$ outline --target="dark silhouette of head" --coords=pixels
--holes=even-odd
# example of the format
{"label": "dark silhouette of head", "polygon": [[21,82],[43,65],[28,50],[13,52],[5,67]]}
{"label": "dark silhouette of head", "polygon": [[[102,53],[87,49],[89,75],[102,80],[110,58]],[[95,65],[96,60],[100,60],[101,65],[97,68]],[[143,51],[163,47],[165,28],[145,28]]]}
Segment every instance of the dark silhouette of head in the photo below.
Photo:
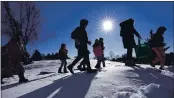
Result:
{"label": "dark silhouette of head", "polygon": [[96,39],[93,46],[94,47],[99,44],[99,40],[97,39]]}
{"label": "dark silhouette of head", "polygon": [[103,38],[99,38],[99,41],[102,42],[103,42]]}
{"label": "dark silhouette of head", "polygon": [[120,23],[120,26],[123,27],[127,27],[132,28],[133,24],[134,24],[134,20],[131,18],[129,19],[124,21]]}
{"label": "dark silhouette of head", "polygon": [[161,26],[160,26],[157,30],[158,35],[159,34],[162,34],[162,36],[167,29],[165,28],[167,27]]}
{"label": "dark silhouette of head", "polygon": [[127,20],[129,21],[129,22],[133,24],[134,22],[135,21],[131,18]]}
{"label": "dark silhouette of head", "polygon": [[95,43],[98,43],[100,41],[97,39],[96,38]]}
{"label": "dark silhouette of head", "polygon": [[127,20],[128,26],[132,27],[134,23],[134,20],[131,18]]}
{"label": "dark silhouette of head", "polygon": [[88,20],[84,19],[80,20],[80,27],[82,27],[86,28],[88,24]]}
{"label": "dark silhouette of head", "polygon": [[62,44],[61,45],[61,49],[66,49],[66,45],[64,43]]}

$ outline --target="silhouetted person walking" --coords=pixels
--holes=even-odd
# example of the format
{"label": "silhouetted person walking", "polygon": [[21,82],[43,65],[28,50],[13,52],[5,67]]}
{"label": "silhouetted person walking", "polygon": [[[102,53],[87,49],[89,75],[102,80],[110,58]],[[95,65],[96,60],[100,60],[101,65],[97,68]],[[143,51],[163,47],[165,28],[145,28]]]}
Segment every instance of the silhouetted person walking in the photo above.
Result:
{"label": "silhouetted person walking", "polygon": [[15,35],[14,35],[7,44],[2,47],[2,64],[1,62],[2,68],[2,74],[1,81],[3,84],[3,78],[7,77],[11,77],[13,75],[18,75],[19,79],[19,83],[29,82],[27,81],[29,80],[25,78],[24,73],[25,72],[24,68],[21,63],[23,57],[25,52],[23,42],[20,37],[21,36]]}
{"label": "silhouetted person walking", "polygon": [[103,52],[102,57],[102,61],[101,61],[103,65],[103,67],[105,67],[105,63],[104,54],[104,48],[105,50],[104,43],[104,39],[103,38],[99,38],[99,43],[101,44],[102,50],[102,54]]}
{"label": "silhouetted person walking", "polygon": [[67,68],[66,64],[67,66],[67,61],[65,60],[69,57],[67,56],[68,50],[66,49],[66,45],[65,44],[61,44],[61,47],[59,51],[59,56],[61,61],[61,65],[59,69],[58,68],[58,73],[62,73],[61,69],[62,71],[62,67],[64,67],[64,73],[68,73],[66,66]]}
{"label": "silhouetted person walking", "polygon": [[88,24],[88,20],[84,19],[83,18],[80,22],[80,27],[78,27],[72,32],[71,36],[72,40],[73,38],[77,44],[76,44],[78,47],[78,55],[76,59],[72,62],[73,63],[69,65],[68,68],[73,75],[74,71],[73,73],[73,67],[77,62],[83,58],[84,58],[84,64],[88,65],[87,66],[87,72],[96,72],[96,70],[92,70],[90,64],[89,58],[89,54],[87,44],[91,45],[91,43],[88,39],[87,33],[86,30],[85,30]]}
{"label": "silhouetted person walking", "polygon": [[134,49],[136,46],[135,40],[134,38],[134,34],[139,38],[141,39],[141,37],[134,27],[133,23],[134,25],[134,20],[132,19],[128,19],[128,20],[121,22],[120,25],[121,28],[120,35],[122,38],[123,44],[125,49],[127,49],[127,59],[125,63],[125,65],[134,66],[135,64],[132,58],[133,47]]}
{"label": "silhouetted person walking", "polygon": [[152,61],[151,66],[155,67],[155,64],[160,61],[161,68],[160,66],[160,68],[162,71],[165,63],[165,54],[164,45],[165,47],[164,39],[163,35],[164,33],[167,29],[163,26],[162,26],[160,27],[159,27],[157,31],[152,37],[150,44],[152,48],[152,50],[156,53],[157,57]]}
{"label": "silhouetted person walking", "polygon": [[94,54],[97,59],[97,63],[95,67],[96,69],[97,67],[97,69],[101,67],[101,63],[103,59],[103,50],[101,45],[98,39],[96,39],[94,45],[93,46],[93,50]]}

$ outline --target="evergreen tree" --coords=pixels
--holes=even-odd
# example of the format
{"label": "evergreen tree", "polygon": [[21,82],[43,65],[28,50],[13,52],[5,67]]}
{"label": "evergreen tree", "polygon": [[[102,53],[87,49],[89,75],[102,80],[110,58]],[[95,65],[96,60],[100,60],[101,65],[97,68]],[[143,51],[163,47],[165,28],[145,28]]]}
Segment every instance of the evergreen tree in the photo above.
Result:
{"label": "evergreen tree", "polygon": [[33,61],[37,61],[42,60],[42,58],[41,53],[37,50],[36,49],[33,55],[32,54],[32,59]]}

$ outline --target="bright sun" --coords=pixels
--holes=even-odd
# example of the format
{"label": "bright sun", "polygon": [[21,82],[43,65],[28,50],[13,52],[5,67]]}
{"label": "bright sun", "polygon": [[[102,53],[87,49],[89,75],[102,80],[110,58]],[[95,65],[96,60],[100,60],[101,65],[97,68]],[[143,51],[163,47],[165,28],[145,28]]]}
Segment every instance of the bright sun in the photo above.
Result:
{"label": "bright sun", "polygon": [[102,26],[105,32],[106,31],[107,32],[112,30],[113,28],[113,24],[111,20],[104,20],[102,24]]}
{"label": "bright sun", "polygon": [[111,34],[115,31],[117,24],[115,23],[117,23],[115,18],[111,18],[113,17],[109,15],[105,15],[105,16],[100,17],[98,21],[97,22],[98,30],[103,33],[106,34]]}

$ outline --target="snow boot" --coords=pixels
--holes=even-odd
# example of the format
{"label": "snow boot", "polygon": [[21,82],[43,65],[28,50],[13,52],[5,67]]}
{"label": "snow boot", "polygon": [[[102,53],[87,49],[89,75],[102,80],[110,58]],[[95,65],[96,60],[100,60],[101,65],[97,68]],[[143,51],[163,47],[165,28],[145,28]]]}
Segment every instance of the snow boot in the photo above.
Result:
{"label": "snow boot", "polygon": [[136,66],[135,62],[132,60],[126,60],[125,62],[125,66]]}
{"label": "snow boot", "polygon": [[97,63],[95,67],[97,69],[101,68],[99,67],[101,66]]}
{"label": "snow boot", "polygon": [[137,66],[135,63],[135,61],[131,60],[131,66]]}
{"label": "snow boot", "polygon": [[101,67],[96,65],[95,68],[98,69]]}
{"label": "snow boot", "polygon": [[103,67],[106,67],[104,62]]}
{"label": "snow boot", "polygon": [[86,71],[87,69],[84,64],[83,66],[82,64],[82,71]]}
{"label": "snow boot", "polygon": [[19,83],[24,83],[30,81],[27,79],[19,79]]}
{"label": "snow boot", "polygon": [[126,66],[131,66],[132,64],[131,60],[126,60],[125,63]]}
{"label": "snow boot", "polygon": [[1,84],[4,84],[3,80],[2,82],[1,80]]}
{"label": "snow boot", "polygon": [[58,73],[62,73],[61,68],[62,70],[61,66],[58,71]]}
{"label": "snow boot", "polygon": [[19,83],[23,83],[28,82],[28,78],[27,80],[24,76],[24,72],[20,72],[18,75],[19,79]]}
{"label": "snow boot", "polygon": [[104,68],[105,67],[106,67],[104,59],[102,62]]}
{"label": "snow boot", "polygon": [[68,68],[64,67],[64,73],[68,73],[67,69]]}
{"label": "snow boot", "polygon": [[[86,69],[84,65],[79,65],[77,68],[78,70],[82,71],[86,71]],[[83,68],[81,67],[83,66]]]}
{"label": "snow boot", "polygon": [[160,70],[164,70],[164,68],[162,67],[159,68]]}
{"label": "snow boot", "polygon": [[80,65],[76,68],[81,71],[82,71],[81,65]]}
{"label": "snow boot", "polygon": [[155,63],[154,65],[151,61],[150,63],[150,66],[155,67]]}
{"label": "snow boot", "polygon": [[67,67],[69,71],[73,74],[74,74],[73,67],[70,65]]}

